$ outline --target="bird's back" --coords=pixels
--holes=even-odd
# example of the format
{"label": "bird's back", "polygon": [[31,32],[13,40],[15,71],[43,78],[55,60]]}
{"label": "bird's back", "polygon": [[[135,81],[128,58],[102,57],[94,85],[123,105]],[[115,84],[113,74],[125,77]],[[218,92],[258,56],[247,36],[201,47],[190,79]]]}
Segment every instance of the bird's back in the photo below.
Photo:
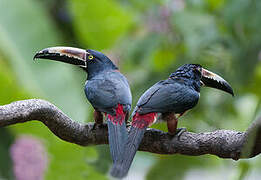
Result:
{"label": "bird's back", "polygon": [[187,85],[180,80],[166,79],[168,80],[161,81],[157,83],[150,88],[142,95],[137,104],[136,111],[140,114],[144,114],[152,112],[161,112],[159,113],[169,112],[182,113],[189,109],[190,109],[196,105],[198,101],[199,97],[199,93],[193,89],[194,88]]}

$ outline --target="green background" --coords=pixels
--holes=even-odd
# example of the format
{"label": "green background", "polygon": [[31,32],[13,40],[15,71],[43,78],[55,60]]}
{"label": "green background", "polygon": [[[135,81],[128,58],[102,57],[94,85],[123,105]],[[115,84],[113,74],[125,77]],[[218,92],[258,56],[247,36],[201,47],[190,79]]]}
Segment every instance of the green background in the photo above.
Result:
{"label": "green background", "polygon": [[[205,132],[220,129],[230,129],[243,132],[260,114],[261,83],[261,0],[152,0],[148,1],[132,0],[29,0],[0,0],[0,106],[14,101],[32,98],[39,98],[47,100],[59,107],[75,121],[83,122],[92,121],[92,113],[93,109],[85,97],[83,89],[86,75],[81,69],[65,64],[46,61],[35,62],[31,59],[37,51],[47,47],[56,46],[69,46],[94,49],[101,51],[107,55],[119,66],[121,71],[129,80],[133,95],[133,106],[144,91],[156,82],[165,78],[179,66],[186,63],[197,63],[208,69],[221,75],[234,87],[235,97],[213,89],[202,88],[199,104],[192,110],[180,119],[179,127],[184,127],[193,132]],[[13,179],[12,164],[10,157],[9,148],[17,137],[24,134],[30,135],[40,139],[43,143],[48,154],[49,163],[44,179],[109,179],[108,172],[111,162],[107,145],[92,147],[82,147],[65,142],[57,138],[42,124],[38,122],[30,122],[0,129],[0,179]],[[237,161],[221,159],[210,155],[195,157],[176,155],[161,155],[139,152],[136,157],[129,173],[129,179],[221,179],[257,179],[261,177],[260,170],[261,164],[260,157]],[[157,124],[152,127],[166,130],[166,124]]]}

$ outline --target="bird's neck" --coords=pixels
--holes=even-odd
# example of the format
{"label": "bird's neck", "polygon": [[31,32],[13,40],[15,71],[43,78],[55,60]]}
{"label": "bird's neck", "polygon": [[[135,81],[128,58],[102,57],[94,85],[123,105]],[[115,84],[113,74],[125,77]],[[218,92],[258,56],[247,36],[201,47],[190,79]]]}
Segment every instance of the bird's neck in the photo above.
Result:
{"label": "bird's neck", "polygon": [[102,74],[100,73],[111,71],[118,70],[118,67],[111,62],[92,62],[94,63],[89,63],[87,67],[87,71],[88,75],[87,80],[89,80],[93,78],[97,75]]}

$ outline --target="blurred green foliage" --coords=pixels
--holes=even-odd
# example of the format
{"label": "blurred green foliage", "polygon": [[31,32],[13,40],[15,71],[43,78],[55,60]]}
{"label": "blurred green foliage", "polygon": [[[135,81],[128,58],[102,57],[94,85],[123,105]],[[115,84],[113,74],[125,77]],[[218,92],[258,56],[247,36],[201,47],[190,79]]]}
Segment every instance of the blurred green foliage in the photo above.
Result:
{"label": "blurred green foliage", "polygon": [[132,16],[131,11],[128,11],[118,3],[114,1],[102,0],[97,1],[95,0],[87,0],[89,1],[81,0],[77,0],[73,1],[69,1],[68,6],[72,13],[72,18],[76,37],[80,40],[80,43],[86,46],[96,49],[102,49],[111,47],[119,37],[125,33],[130,28]]}
{"label": "blurred green foliage", "polygon": [[[202,88],[201,98],[198,105],[181,119],[179,126],[185,126],[188,130],[197,132],[210,131],[217,129],[245,130],[260,113],[261,83],[261,0],[155,0],[151,1],[129,0],[66,0],[48,0],[44,1],[36,0],[0,0],[0,105],[5,104],[18,100],[32,98],[43,98],[55,104],[73,119],[80,122],[92,120],[92,109],[85,97],[83,89],[86,76],[81,70],[66,64],[45,62],[33,62],[32,58],[35,52],[43,48],[62,45],[96,49],[102,51],[114,60],[129,80],[132,88],[134,106],[141,94],[154,83],[165,78],[179,66],[186,63],[197,63],[212,71],[222,75],[234,88],[236,96],[232,98],[228,95],[213,89]],[[64,142],[56,137],[44,126],[38,122],[20,124],[0,130],[0,178],[13,179],[12,171],[6,167],[12,167],[8,151],[15,137],[24,134],[29,134],[39,137],[44,143],[49,155],[49,166],[44,179],[108,179],[106,175],[110,165],[110,159],[107,146],[89,147],[82,147]],[[261,176],[260,172],[255,172],[261,165],[259,157],[245,161],[234,162],[210,156],[195,157],[179,156],[159,156],[150,154],[146,157],[141,154],[140,158],[157,158],[146,173],[146,179],[183,179],[188,178],[191,172],[204,172],[208,178],[213,173],[217,175],[223,174],[230,179],[254,179]],[[159,123],[152,127],[166,130],[165,124]],[[133,163],[132,169],[137,168],[137,164]],[[203,178],[194,173],[195,178]]]}

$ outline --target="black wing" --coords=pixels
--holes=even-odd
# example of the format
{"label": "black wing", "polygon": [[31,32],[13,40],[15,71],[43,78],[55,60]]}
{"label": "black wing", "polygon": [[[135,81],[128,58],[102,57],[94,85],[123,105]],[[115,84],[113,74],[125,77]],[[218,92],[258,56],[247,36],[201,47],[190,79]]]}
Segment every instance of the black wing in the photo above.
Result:
{"label": "black wing", "polygon": [[159,113],[170,112],[181,113],[193,107],[197,104],[199,97],[199,93],[193,89],[179,82],[176,82],[172,80],[164,80],[166,81],[161,81],[157,83],[149,89],[142,95],[137,104],[137,110],[140,114],[144,114],[152,112],[161,112]]}

